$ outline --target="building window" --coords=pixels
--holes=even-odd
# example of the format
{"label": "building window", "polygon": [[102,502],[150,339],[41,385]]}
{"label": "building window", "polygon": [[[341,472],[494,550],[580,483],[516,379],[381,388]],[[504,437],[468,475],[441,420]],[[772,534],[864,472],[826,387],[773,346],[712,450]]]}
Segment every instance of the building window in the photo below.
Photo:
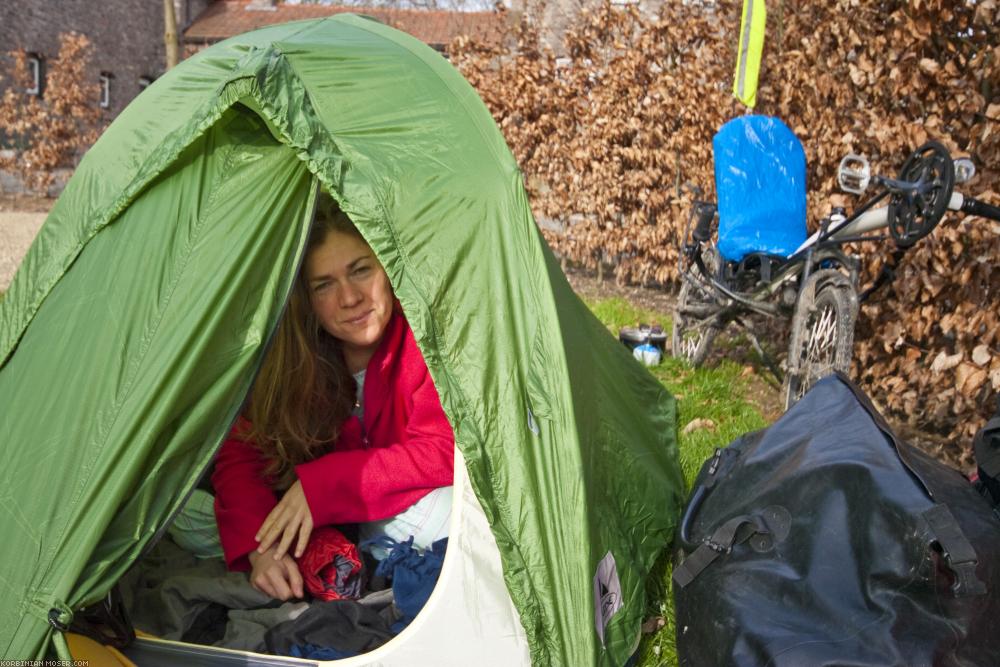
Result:
{"label": "building window", "polygon": [[144,90],[151,85],[153,80],[152,77],[146,76],[141,76],[138,81],[140,91]]}
{"label": "building window", "polygon": [[41,56],[35,53],[28,53],[26,61],[30,83],[30,87],[26,91],[27,94],[32,95],[41,96],[43,85],[43,65]]}
{"label": "building window", "polygon": [[110,107],[110,95],[111,81],[113,78],[113,74],[106,72],[102,72],[100,75],[100,107],[105,109]]}

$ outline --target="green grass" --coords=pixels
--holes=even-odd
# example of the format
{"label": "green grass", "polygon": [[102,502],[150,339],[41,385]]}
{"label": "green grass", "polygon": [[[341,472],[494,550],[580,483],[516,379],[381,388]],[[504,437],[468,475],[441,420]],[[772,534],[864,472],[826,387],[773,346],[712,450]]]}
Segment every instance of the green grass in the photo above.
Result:
{"label": "green grass", "polygon": [[[649,370],[677,398],[679,411],[678,428],[680,463],[686,482],[690,486],[705,460],[709,458],[717,447],[726,445],[739,436],[768,425],[761,413],[747,398],[750,390],[741,365],[726,361],[714,366],[696,369],[681,361],[666,356],[661,364]],[[675,646],[674,613],[670,579],[672,571],[669,550],[664,552],[656,566],[648,590],[650,600],[647,617],[662,616],[667,624],[654,634],[644,636],[640,648],[639,667],[673,666],[678,664]],[[591,310],[616,336],[621,327],[639,322],[662,324],[669,331],[670,315],[637,308],[621,297],[587,303]],[[715,430],[701,429],[685,434],[682,429],[695,418],[711,419],[715,424]]]}
{"label": "green grass", "polygon": [[667,328],[670,321],[670,315],[636,307],[623,298],[610,298],[586,303],[592,312],[617,336],[619,329],[625,326],[634,326],[639,323],[660,324]]}

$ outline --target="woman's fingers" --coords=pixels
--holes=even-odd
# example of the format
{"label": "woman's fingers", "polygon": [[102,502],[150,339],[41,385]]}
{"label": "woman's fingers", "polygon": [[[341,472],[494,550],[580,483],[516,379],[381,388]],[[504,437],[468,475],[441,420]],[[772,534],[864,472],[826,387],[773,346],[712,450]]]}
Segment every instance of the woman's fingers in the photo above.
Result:
{"label": "woman's fingers", "polygon": [[270,597],[274,598],[275,594],[268,580],[263,576],[258,576],[253,579],[252,582],[253,587]]}
{"label": "woman's fingers", "polygon": [[258,553],[263,553],[274,547],[273,556],[274,560],[280,560],[288,551],[294,540],[298,537],[295,553],[296,558],[303,553],[312,529],[311,517],[307,514],[292,517],[287,519],[283,516],[266,530],[262,529],[261,533],[263,536],[257,549]]}
{"label": "woman's fingers", "polygon": [[260,543],[258,547],[258,552],[263,553],[272,547],[277,540],[286,532],[288,531],[291,523],[295,523],[293,530],[297,529],[297,522],[295,522],[290,513],[290,508],[283,504],[279,503],[265,521],[258,533]]}
{"label": "woman's fingers", "polygon": [[277,561],[268,554],[251,558],[252,572],[249,580],[254,588],[275,599],[284,601],[294,598],[304,598],[304,590],[303,579],[295,561],[289,555]]}
{"label": "woman's fingers", "polygon": [[[268,515],[262,524],[255,537],[259,544],[256,553],[263,554],[273,549],[273,561],[283,560],[294,541],[295,545],[295,557],[300,557],[306,548],[313,526],[311,513],[300,482],[295,482],[289,489],[281,500]],[[296,577],[298,572],[296,567]]]}
{"label": "woman's fingers", "polygon": [[285,601],[292,597],[292,590],[287,579],[287,572],[283,566],[274,567],[269,570],[269,577],[274,590],[274,598]]}
{"label": "woman's fingers", "polygon": [[263,523],[254,538],[260,543],[257,549],[258,553],[264,553],[272,544],[277,534],[275,530],[278,523],[278,517],[282,515],[284,509],[280,502],[269,514]]}
{"label": "woman's fingers", "polygon": [[269,529],[272,522],[272,517],[274,510],[271,511],[262,523],[254,537],[256,541],[260,542],[263,536]]}
{"label": "woman's fingers", "polygon": [[282,533],[280,529],[276,528],[272,528],[267,531],[262,533],[263,536],[258,547],[258,552],[263,554],[264,553],[271,549],[275,542]]}
{"label": "woman's fingers", "polygon": [[266,572],[266,592],[274,598],[284,601],[294,598],[304,598],[303,579],[297,565],[291,557],[286,557],[277,562],[271,561]]}
{"label": "woman's fingers", "polygon": [[310,537],[312,528],[312,522],[311,517],[306,510],[288,523],[274,552],[274,559],[280,559],[286,555],[292,545],[293,541],[296,541],[294,554],[296,558],[300,557],[304,551]]}
{"label": "woman's fingers", "polygon": [[292,558],[286,557],[283,561],[288,577],[290,587],[296,598],[303,598],[304,594],[303,579],[296,563]]}
{"label": "woman's fingers", "polygon": [[283,563],[276,563],[268,566],[266,574],[268,587],[271,591],[269,595],[278,600],[286,600],[292,596],[292,590],[288,584],[287,577]]}
{"label": "woman's fingers", "polygon": [[270,579],[266,566],[260,567],[255,567],[251,575],[251,583],[254,588],[273,598],[277,596]]}
{"label": "woman's fingers", "polygon": [[259,549],[265,550],[274,544],[279,539],[273,557],[277,560],[286,555],[294,540],[298,539],[295,550],[296,557],[301,556],[307,543],[313,527],[312,516],[301,483],[297,480],[287,491],[272,514],[280,510],[264,536]]}
{"label": "woman's fingers", "polygon": [[302,556],[308,543],[311,534],[312,526],[311,516],[306,516],[301,523],[299,529],[298,542],[295,551],[295,557],[298,558]]}
{"label": "woman's fingers", "polygon": [[281,560],[286,554],[290,545],[295,537],[299,527],[299,520],[294,520],[286,525],[285,529],[281,535],[281,539],[274,551],[274,560]]}

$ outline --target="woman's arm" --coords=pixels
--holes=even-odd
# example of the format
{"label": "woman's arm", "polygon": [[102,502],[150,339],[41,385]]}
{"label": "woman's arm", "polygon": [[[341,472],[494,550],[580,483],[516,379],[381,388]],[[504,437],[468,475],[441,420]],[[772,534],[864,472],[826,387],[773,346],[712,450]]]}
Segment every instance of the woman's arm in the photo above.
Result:
{"label": "woman's arm", "polygon": [[300,545],[307,540],[312,526],[380,520],[398,514],[422,498],[430,491],[453,483],[454,457],[454,436],[421,353],[402,316],[396,318],[369,364],[365,385],[365,422],[368,427],[367,439],[363,438],[358,420],[352,417],[343,424],[334,451],[312,461],[296,466],[297,494],[288,494],[267,519],[268,528],[262,536],[259,550],[265,550],[278,541],[276,556],[280,557],[294,540]]}
{"label": "woman's arm", "polygon": [[452,485],[454,465],[454,435],[429,374],[424,366],[423,378],[413,391],[408,416],[393,416],[402,422],[396,427],[389,418],[389,424],[370,435],[374,441],[379,435],[392,439],[372,442],[372,448],[338,450],[296,467],[296,472],[311,510],[314,526],[378,520],[395,515],[416,502],[432,489]]}
{"label": "woman's arm", "polygon": [[215,492],[215,512],[226,563],[232,570],[250,570],[250,564],[246,555],[258,548],[255,536],[265,519],[277,503],[276,495],[267,483],[264,475],[265,461],[257,449],[251,444],[236,435],[243,424],[241,419],[220,448],[212,476],[212,482]]}

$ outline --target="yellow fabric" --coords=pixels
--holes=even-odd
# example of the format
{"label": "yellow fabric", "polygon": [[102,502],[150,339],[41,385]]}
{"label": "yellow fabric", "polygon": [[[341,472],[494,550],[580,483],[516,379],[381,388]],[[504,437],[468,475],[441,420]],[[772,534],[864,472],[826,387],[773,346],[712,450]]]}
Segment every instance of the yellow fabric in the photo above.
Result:
{"label": "yellow fabric", "polygon": [[90,667],[136,667],[136,665],[119,651],[112,647],[103,645],[88,637],[73,633],[66,633],[66,640],[73,660],[82,661]]}
{"label": "yellow fabric", "polygon": [[734,78],[733,93],[742,103],[751,108],[755,107],[766,23],[766,9],[765,0],[744,0],[740,31],[736,70]]}

